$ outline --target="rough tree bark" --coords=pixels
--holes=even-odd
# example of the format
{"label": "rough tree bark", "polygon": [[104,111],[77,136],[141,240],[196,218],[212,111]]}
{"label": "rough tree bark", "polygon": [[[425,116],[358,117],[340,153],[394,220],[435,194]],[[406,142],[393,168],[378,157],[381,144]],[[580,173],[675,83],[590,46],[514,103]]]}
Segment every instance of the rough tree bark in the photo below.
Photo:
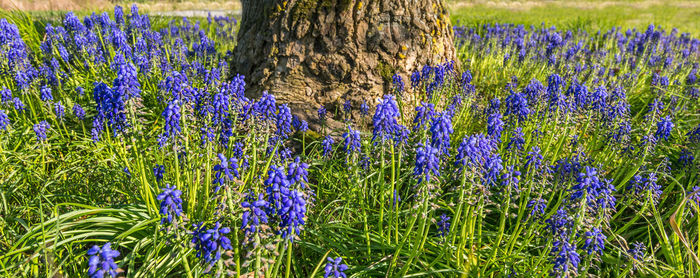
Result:
{"label": "rough tree bark", "polygon": [[432,65],[455,59],[452,29],[445,4],[440,0],[243,0],[242,20],[230,72],[245,74],[250,96],[257,97],[265,90],[275,94],[278,100],[290,104],[295,113],[304,119],[313,120],[320,105],[325,105],[329,112],[334,111],[348,98],[356,108],[365,99],[370,106],[391,88],[391,78],[394,73],[400,73],[408,86],[410,73],[426,64]]}

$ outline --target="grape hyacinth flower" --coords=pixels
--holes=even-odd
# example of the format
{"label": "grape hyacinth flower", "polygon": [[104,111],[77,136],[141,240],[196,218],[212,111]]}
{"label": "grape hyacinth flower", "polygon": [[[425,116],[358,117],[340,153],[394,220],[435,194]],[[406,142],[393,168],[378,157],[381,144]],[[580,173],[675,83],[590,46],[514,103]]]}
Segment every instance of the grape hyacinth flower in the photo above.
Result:
{"label": "grape hyacinth flower", "polygon": [[183,212],[182,206],[181,191],[177,189],[175,185],[166,185],[166,187],[162,188],[162,192],[157,196],[157,200],[161,200],[159,213],[164,216],[161,221],[161,225],[167,220],[168,223],[173,223],[173,219],[180,216]]}
{"label": "grape hyacinth flower", "polygon": [[246,234],[252,234],[257,232],[258,228],[261,223],[266,224],[268,223],[268,217],[266,212],[268,208],[269,203],[264,199],[264,195],[260,193],[257,200],[254,199],[254,195],[250,194],[247,194],[244,201],[241,203],[241,207],[245,209],[245,210],[242,216],[242,221],[241,230],[245,230]]}
{"label": "grape hyacinth flower", "polygon": [[566,277],[575,276],[577,273],[578,266],[580,262],[580,257],[576,250],[576,246],[572,244],[566,239],[557,239],[554,243],[551,253],[554,257],[553,264],[554,262],[553,272],[553,276],[560,277]]}
{"label": "grape hyacinth flower", "polygon": [[503,187],[507,187],[511,186],[516,190],[518,190],[519,179],[518,178],[521,174],[521,172],[514,169],[514,166],[510,165],[512,166],[508,166],[504,174],[502,175],[501,180],[501,184]]}
{"label": "grape hyacinth flower", "polygon": [[278,113],[276,117],[276,125],[277,127],[276,134],[284,139],[291,131],[292,121],[292,116],[290,108],[285,104],[279,105]]}
{"label": "grape hyacinth flower", "polygon": [[529,113],[530,115],[530,110],[528,106],[528,101],[523,93],[518,93],[511,91],[511,93],[505,100],[505,104],[506,108],[504,114],[505,116],[512,115],[516,116],[518,121],[522,121],[527,120]]}
{"label": "grape hyacinth flower", "polygon": [[40,90],[40,94],[41,100],[45,102],[50,101],[51,101],[54,99],[52,95],[52,91],[50,87],[45,85],[43,85]]}
{"label": "grape hyacinth flower", "polygon": [[351,126],[348,126],[348,131],[343,134],[342,136],[344,139],[344,147],[346,152],[348,156],[355,152],[358,153],[360,152],[361,148],[360,132],[356,130],[353,130]]}
{"label": "grape hyacinth flower", "polygon": [[544,215],[547,207],[547,202],[545,199],[541,198],[535,198],[537,199],[533,199],[528,202],[527,207],[531,209],[529,216],[534,217],[540,217]]}
{"label": "grape hyacinth flower", "polygon": [[418,71],[414,71],[411,75],[411,88],[415,89],[420,85],[421,77],[421,73]]}
{"label": "grape hyacinth flower", "polygon": [[20,113],[24,111],[25,110],[25,106],[21,100],[17,97],[13,98],[13,106],[16,111]]}
{"label": "grape hyacinth flower", "polygon": [[483,178],[483,184],[489,186],[497,186],[496,182],[499,177],[501,172],[503,169],[502,160],[499,154],[497,153],[487,157],[484,163],[483,171],[484,169]]}
{"label": "grape hyacinth flower", "polygon": [[601,230],[595,227],[585,233],[585,237],[586,239],[584,243],[583,250],[587,250],[588,254],[596,252],[602,255],[605,248],[605,244],[606,236],[602,234]]}
{"label": "grape hyacinth flower", "polygon": [[202,259],[212,267],[221,257],[221,250],[232,250],[231,242],[225,235],[231,232],[228,227],[221,227],[220,223],[217,221],[212,229],[207,229],[205,225],[201,222],[199,225],[193,224],[193,230],[191,234],[193,237],[191,241],[194,245],[195,250],[197,251],[196,256]]}
{"label": "grape hyacinth flower", "polygon": [[106,276],[117,277],[119,268],[114,260],[120,255],[119,251],[111,249],[111,243],[107,242],[101,247],[94,245],[87,251],[87,255],[90,256],[88,263],[89,266],[88,271],[88,275],[92,278],[102,278]]}
{"label": "grape hyacinth flower", "polygon": [[584,193],[588,193],[588,198],[593,197],[589,195],[597,195],[598,189],[602,187],[602,183],[598,177],[597,169],[594,167],[586,166],[584,171],[579,174],[576,180],[578,182],[571,188],[574,192],[571,196],[572,201],[582,197]]}
{"label": "grape hyacinth flower", "polygon": [[343,111],[347,118],[349,115],[352,109],[352,104],[350,100],[348,99],[347,98],[343,104]]}
{"label": "grape hyacinth flower", "polygon": [[323,156],[326,157],[331,153],[334,142],[333,138],[329,135],[327,135],[322,142],[323,152]]}
{"label": "grape hyacinth flower", "polygon": [[439,150],[433,147],[427,142],[424,144],[419,144],[416,153],[416,158],[414,170],[414,176],[416,176],[418,180],[418,184],[422,184],[424,182],[429,183],[431,179],[431,176],[440,176],[439,167]]}
{"label": "grape hyacinth flower", "polygon": [[178,135],[181,132],[180,121],[181,116],[180,111],[180,106],[176,100],[169,103],[167,107],[163,112],[162,115],[165,119],[164,136],[168,137],[171,136],[173,137]]}
{"label": "grape hyacinth flower", "polygon": [[504,124],[501,118],[502,118],[501,114],[497,112],[490,115],[489,115],[487,123],[488,124],[487,129],[487,133],[493,138],[500,142],[501,134],[504,128]]}
{"label": "grape hyacinth flower", "polygon": [[59,120],[62,120],[64,118],[65,114],[65,108],[61,103],[60,101],[54,104],[54,112],[56,116]]}
{"label": "grape hyacinth flower", "polygon": [[431,142],[433,147],[438,149],[441,153],[445,155],[449,155],[450,145],[450,136],[454,131],[452,125],[451,118],[447,112],[443,112],[432,120],[432,124],[430,128],[431,134]]}
{"label": "grape hyacinth flower", "polygon": [[543,157],[540,153],[540,148],[537,146],[533,146],[531,150],[526,157],[525,167],[528,171],[532,169],[532,170],[536,170],[540,168],[542,164],[541,163]]}
{"label": "grape hyacinth flower", "polygon": [[373,119],[373,133],[372,142],[377,143],[380,138],[382,143],[387,139],[390,139],[397,129],[398,124],[397,120],[400,116],[397,103],[393,95],[384,95],[383,100],[377,105]]}
{"label": "grape hyacinth flower", "polygon": [[212,183],[217,185],[214,191],[216,194],[222,185],[223,186],[227,179],[231,182],[234,178],[234,176],[239,179],[240,175],[238,169],[239,169],[238,160],[234,156],[228,159],[220,152],[217,156],[220,163],[214,166],[213,170],[216,171],[215,178]]}
{"label": "grape hyacinth flower", "polygon": [[289,186],[296,184],[297,182],[304,188],[306,184],[304,183],[308,182],[308,172],[309,164],[300,162],[300,157],[297,156],[293,162],[288,165],[288,170],[287,179],[291,185]]}
{"label": "grape hyacinth flower", "polygon": [[293,242],[294,234],[299,235],[302,227],[305,223],[306,203],[301,193],[295,190],[292,190],[287,194],[282,195],[281,207],[279,214],[281,219],[280,226],[282,237]]}
{"label": "grape hyacinth flower", "polygon": [[404,90],[404,83],[401,76],[397,73],[392,76],[392,85],[395,93],[400,95]]}
{"label": "grape hyacinth flower", "polygon": [[265,90],[259,101],[254,104],[252,108],[256,115],[262,117],[263,120],[269,120],[274,118],[277,109],[276,106],[276,99],[274,95],[270,94]]}
{"label": "grape hyacinth flower", "polygon": [[338,257],[334,259],[328,256],[327,261],[328,261],[324,269],[325,273],[324,278],[334,277],[332,278],[345,278],[347,277],[345,273],[344,273],[348,268],[347,264],[342,264],[342,258]]}
{"label": "grape hyacinth flower", "polygon": [[514,147],[518,150],[522,150],[525,143],[524,136],[522,132],[522,128],[518,126],[511,135],[510,141],[509,141],[507,146],[506,149],[511,149]]}
{"label": "grape hyacinth flower", "polygon": [[427,122],[434,117],[436,113],[434,108],[434,104],[431,103],[421,102],[421,106],[418,106],[415,108],[416,114],[413,121],[414,125],[413,130],[418,130],[423,128],[427,126]]}
{"label": "grape hyacinth flower", "polygon": [[325,122],[327,113],[326,107],[322,105],[321,108],[320,106],[317,112],[318,112],[319,119],[321,122]]}
{"label": "grape hyacinth flower", "polygon": [[84,110],[80,105],[76,103],[72,108],[74,116],[80,120],[84,120],[86,114]]}
{"label": "grape hyacinth flower", "polygon": [[360,106],[360,112],[362,116],[368,116],[369,114],[369,107],[366,102],[367,101],[363,101],[361,105]]}
{"label": "grape hyacinth flower", "polygon": [[653,173],[649,173],[647,177],[643,177],[639,174],[635,175],[629,182],[627,189],[633,190],[634,194],[639,197],[642,198],[646,197],[646,193],[648,192],[651,194],[652,200],[657,201],[662,193],[661,186],[656,183],[657,181],[656,173],[651,172]]}
{"label": "grape hyacinth flower", "polygon": [[488,138],[482,134],[474,135],[463,138],[462,142],[458,148],[455,164],[462,169],[466,166],[470,166],[483,165],[491,153],[496,147],[495,141]]}
{"label": "grape hyacinth flower", "polygon": [[0,130],[7,130],[10,125],[10,123],[8,115],[7,115],[5,110],[1,110],[0,108]]}
{"label": "grape hyacinth flower", "polygon": [[657,141],[661,139],[668,140],[670,136],[672,130],[674,126],[669,116],[662,118],[657,124],[657,130],[655,134],[655,139],[656,137]]}
{"label": "grape hyacinth flower", "polygon": [[447,216],[443,213],[440,218],[440,219],[437,224],[438,228],[438,232],[440,237],[445,237],[449,234],[450,226],[450,222],[449,222],[451,218]]}
{"label": "grape hyacinth flower", "polygon": [[156,164],[153,169],[153,172],[157,182],[161,182],[164,176],[164,165],[162,165]]}
{"label": "grape hyacinth flower", "polygon": [[284,167],[280,167],[273,165],[271,165],[268,171],[268,178],[263,182],[267,187],[268,202],[269,202],[268,210],[268,214],[272,215],[278,213],[282,208],[282,196],[289,194],[289,188],[290,184],[287,178]]}
{"label": "grape hyacinth flower", "polygon": [[637,242],[632,244],[632,248],[628,250],[628,254],[635,260],[643,260],[645,256],[646,248],[645,244],[642,242]]}
{"label": "grape hyacinth flower", "polygon": [[47,133],[50,128],[50,126],[48,122],[44,120],[38,123],[33,126],[33,130],[36,134],[37,142],[41,142],[46,140],[47,138]]}
{"label": "grape hyacinth flower", "polygon": [[3,87],[0,91],[0,102],[4,103],[8,102],[13,99],[12,95],[12,92],[8,89],[5,87]]}

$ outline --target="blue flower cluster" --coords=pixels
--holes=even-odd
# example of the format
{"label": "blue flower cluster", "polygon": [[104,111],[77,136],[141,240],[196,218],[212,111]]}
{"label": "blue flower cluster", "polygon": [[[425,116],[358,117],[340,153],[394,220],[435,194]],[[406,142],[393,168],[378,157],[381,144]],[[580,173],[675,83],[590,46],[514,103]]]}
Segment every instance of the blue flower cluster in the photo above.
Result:
{"label": "blue flower cluster", "polygon": [[120,252],[115,250],[111,249],[111,243],[107,242],[101,247],[97,245],[93,245],[87,252],[87,255],[90,256],[88,263],[88,275],[92,278],[102,278],[108,276],[115,277],[119,274],[117,271],[119,268],[115,261],[115,259],[120,256]]}

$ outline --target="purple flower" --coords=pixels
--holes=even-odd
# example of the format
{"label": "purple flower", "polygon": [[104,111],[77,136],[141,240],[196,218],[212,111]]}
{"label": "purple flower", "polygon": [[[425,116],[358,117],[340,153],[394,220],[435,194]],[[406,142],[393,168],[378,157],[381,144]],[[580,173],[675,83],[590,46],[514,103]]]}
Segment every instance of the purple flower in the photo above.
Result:
{"label": "purple flower", "polygon": [[507,149],[511,149],[514,147],[518,150],[522,150],[525,143],[525,141],[523,137],[524,135],[522,132],[522,128],[518,126],[513,132],[506,148]]}
{"label": "purple flower", "polygon": [[120,255],[119,251],[113,250],[111,249],[111,245],[109,242],[104,244],[101,248],[97,245],[93,245],[87,252],[90,257],[88,263],[89,266],[88,271],[88,275],[92,278],[102,278],[108,275],[114,277],[118,275],[117,269],[119,268],[114,260]]}
{"label": "purple flower", "polygon": [[257,232],[258,228],[261,223],[266,224],[268,223],[268,217],[266,212],[268,208],[269,203],[265,200],[263,195],[264,194],[260,193],[257,200],[254,199],[254,195],[250,194],[247,194],[244,201],[241,203],[241,207],[245,209],[245,210],[242,216],[242,223],[241,230],[245,230],[246,234],[251,234]]}
{"label": "purple flower", "polygon": [[221,152],[217,156],[220,162],[220,163],[214,166],[213,170],[216,171],[215,178],[212,183],[217,185],[214,192],[217,193],[221,186],[223,186],[226,180],[231,181],[234,179],[234,176],[239,179],[240,175],[238,169],[239,169],[238,160],[234,157],[227,159]]}
{"label": "purple flower", "polygon": [[397,73],[392,76],[392,82],[393,88],[395,93],[400,95],[404,90],[404,83],[401,76]]}
{"label": "purple flower", "polygon": [[669,116],[662,118],[657,124],[657,130],[655,134],[656,141],[657,140],[663,139],[668,140],[671,134],[671,132],[674,126]]}
{"label": "purple flower", "polygon": [[14,97],[13,100],[13,105],[15,110],[20,113],[24,111],[25,109],[25,107],[23,103],[18,97]]}
{"label": "purple flower", "polygon": [[347,98],[343,104],[343,110],[346,115],[346,117],[348,117],[350,112],[351,112],[352,108],[352,104],[350,100],[348,99]]}
{"label": "purple flower", "polygon": [[1,91],[0,89],[0,102],[5,103],[11,101],[13,97],[12,96],[12,92],[8,89],[5,87],[3,87]]}
{"label": "purple flower", "polygon": [[282,195],[281,208],[279,212],[280,218],[281,219],[280,226],[282,237],[293,241],[294,234],[299,235],[302,227],[305,223],[306,203],[301,193],[295,190],[292,190],[287,194]]}
{"label": "purple flower", "polygon": [[163,111],[162,115],[165,119],[164,136],[167,137],[174,137],[181,133],[180,120],[181,116],[180,111],[180,106],[178,105],[178,101],[171,101],[168,105],[164,111]]}
{"label": "purple flower", "polygon": [[359,153],[361,149],[361,142],[360,135],[359,131],[355,130],[353,130],[351,126],[348,126],[348,131],[343,134],[342,136],[344,139],[344,147],[346,152],[348,156],[354,152]]}
{"label": "purple flower", "polygon": [[424,182],[429,183],[431,179],[431,176],[440,176],[439,168],[440,168],[439,162],[439,158],[440,154],[438,149],[433,147],[427,142],[424,144],[419,144],[416,153],[416,158],[414,170],[414,174],[418,179],[418,185]]}
{"label": "purple flower", "polygon": [[268,171],[268,178],[263,182],[267,187],[268,203],[269,201],[268,212],[269,215],[276,214],[282,209],[282,196],[289,194],[289,188],[290,184],[287,178],[284,167],[280,167],[273,165],[271,165]]}
{"label": "purple flower", "polygon": [[323,152],[323,156],[326,157],[329,155],[332,150],[332,146],[334,142],[333,138],[329,135],[327,135],[322,142]]}
{"label": "purple flower", "polygon": [[637,242],[632,244],[632,248],[628,250],[628,254],[635,260],[643,260],[645,256],[646,248],[645,244],[642,242]]}
{"label": "purple flower", "polygon": [[33,130],[36,134],[37,142],[41,142],[46,140],[47,138],[47,133],[50,128],[50,127],[49,123],[44,120],[38,123],[33,126]]}
{"label": "purple flower", "polygon": [[369,107],[366,102],[367,101],[363,101],[360,107],[360,109],[361,115],[366,116],[370,115],[369,114]]}
{"label": "purple flower", "polygon": [[529,215],[535,217],[540,217],[544,215],[547,207],[547,201],[541,198],[535,198],[537,199],[533,199],[528,202],[527,207],[531,209],[531,211]]}
{"label": "purple flower", "polygon": [[309,164],[300,162],[300,157],[297,156],[293,162],[288,165],[288,170],[287,179],[290,184],[290,186],[295,184],[298,182],[304,189],[306,181],[308,183],[308,172]]}
{"label": "purple flower", "polygon": [[551,253],[554,258],[553,259],[554,266],[553,267],[553,276],[562,277],[570,277],[573,273],[574,277],[577,273],[578,266],[580,262],[580,257],[576,250],[576,246],[572,244],[566,239],[557,239],[554,243]]}
{"label": "purple flower", "polygon": [[540,148],[537,146],[533,146],[531,150],[526,157],[525,167],[528,171],[532,169],[532,170],[536,170],[541,168],[541,162],[543,158],[543,157],[540,153]]}
{"label": "purple flower", "polygon": [[411,75],[411,88],[415,89],[420,85],[421,77],[421,73],[418,71],[414,71]]}
{"label": "purple flower", "polygon": [[661,186],[656,183],[657,181],[656,173],[651,172],[645,177],[639,174],[635,175],[629,182],[627,188],[629,190],[633,190],[634,194],[639,198],[646,198],[647,192],[651,194],[652,200],[658,201],[662,192]]}
{"label": "purple flower", "polygon": [[326,120],[327,111],[326,108],[322,105],[323,106],[319,107],[318,112],[319,119],[322,123],[323,122]]}
{"label": "purple flower", "polygon": [[267,120],[272,119],[275,115],[277,110],[276,105],[276,100],[274,95],[270,94],[266,91],[264,91],[262,97],[253,106],[253,110],[257,116],[261,116],[263,120]]}
{"label": "purple flower", "polygon": [[54,99],[52,95],[52,91],[50,87],[46,85],[43,85],[40,90],[40,94],[41,100],[45,102],[50,101],[51,101]]}
{"label": "purple flower", "polygon": [[373,135],[372,140],[376,145],[378,137],[381,141],[383,143],[385,139],[390,139],[397,129],[398,124],[397,120],[400,116],[397,103],[393,95],[385,95],[382,101],[377,105],[373,119]]}
{"label": "purple flower", "polygon": [[470,166],[483,165],[488,158],[492,151],[496,149],[496,142],[481,134],[464,137],[458,149],[455,164],[462,168],[465,166]]}
{"label": "purple flower", "polygon": [[348,268],[347,264],[342,264],[342,258],[338,257],[334,259],[328,256],[327,261],[328,261],[324,269],[325,272],[324,277],[325,278],[331,277],[336,278],[345,278],[347,277],[345,273],[344,273]]}
{"label": "purple flower", "polygon": [[431,142],[433,147],[438,149],[441,153],[445,155],[449,155],[450,143],[450,137],[453,132],[452,124],[450,116],[447,112],[444,112],[433,118],[431,128],[430,126],[431,136]]}
{"label": "purple flower", "polygon": [[166,185],[166,187],[162,188],[162,192],[157,196],[157,200],[161,200],[159,213],[164,216],[161,221],[161,225],[166,221],[173,224],[173,219],[180,216],[183,212],[182,207],[181,191],[177,190],[176,186],[172,185]]}
{"label": "purple flower", "polygon": [[292,117],[290,108],[285,104],[279,105],[279,111],[276,118],[277,131],[277,135],[285,138],[287,134],[291,132],[292,121]]}
{"label": "purple flower", "polygon": [[153,169],[153,172],[157,182],[161,182],[164,176],[165,171],[164,170],[164,165],[162,165],[156,164]]}
{"label": "purple flower", "polygon": [[421,102],[421,106],[418,106],[415,108],[416,114],[413,121],[414,125],[413,130],[418,130],[427,127],[426,123],[435,116],[436,113],[434,108],[434,104],[431,103]]}
{"label": "purple flower", "polygon": [[7,130],[10,125],[10,123],[8,115],[7,115],[5,110],[0,109],[0,130]]}
{"label": "purple flower", "polygon": [[518,178],[521,174],[521,172],[514,169],[514,166],[510,165],[512,166],[508,166],[506,170],[503,174],[501,178],[501,185],[505,187],[511,186],[516,190],[518,190],[519,179]]}
{"label": "purple flower", "polygon": [[191,234],[193,237],[191,241],[195,246],[195,250],[197,251],[196,256],[202,259],[212,267],[221,257],[221,250],[232,250],[231,241],[224,235],[230,233],[230,229],[226,227],[221,227],[220,223],[217,221],[212,229],[207,229],[205,224],[201,223],[198,225],[193,224],[193,230]]}
{"label": "purple flower", "polygon": [[589,255],[594,252],[598,252],[601,256],[605,248],[605,241],[607,237],[603,234],[599,228],[595,227],[585,233],[585,237],[586,239],[584,243],[583,249],[587,251]]}
{"label": "purple flower", "polygon": [[518,121],[522,121],[527,120],[529,113],[530,115],[530,110],[528,106],[528,102],[524,94],[513,92],[511,89],[511,93],[505,100],[505,116],[512,115],[516,116]]}
{"label": "purple flower", "polygon": [[567,213],[565,209],[562,206],[555,214],[545,221],[546,225],[546,228],[551,234],[554,238],[562,238],[568,236],[571,231],[570,230],[573,224],[572,219]]}
{"label": "purple flower", "polygon": [[437,223],[439,236],[441,237],[445,237],[449,234],[450,226],[450,222],[449,222],[451,218],[447,216],[443,213],[440,218],[440,219]]}
{"label": "purple flower", "polygon": [[83,120],[84,120],[86,114],[84,110],[80,105],[76,103],[73,107],[73,109],[72,107],[73,113],[78,119]]}
{"label": "purple flower", "polygon": [[495,153],[487,157],[484,163],[483,172],[483,184],[489,186],[497,186],[496,182],[499,177],[501,172],[503,169],[502,160],[499,154]]}
{"label": "purple flower", "polygon": [[504,128],[504,124],[501,118],[502,118],[501,114],[497,112],[490,115],[489,115],[487,124],[488,124],[487,128],[487,132],[491,137],[500,142],[501,134]]}
{"label": "purple flower", "polygon": [[132,63],[127,61],[121,53],[116,53],[113,66],[116,67],[117,72],[117,76],[114,80],[112,86],[114,91],[118,92],[118,94],[124,96],[127,100],[131,98],[136,98],[140,97],[140,84],[137,78],[137,74],[136,67]]}

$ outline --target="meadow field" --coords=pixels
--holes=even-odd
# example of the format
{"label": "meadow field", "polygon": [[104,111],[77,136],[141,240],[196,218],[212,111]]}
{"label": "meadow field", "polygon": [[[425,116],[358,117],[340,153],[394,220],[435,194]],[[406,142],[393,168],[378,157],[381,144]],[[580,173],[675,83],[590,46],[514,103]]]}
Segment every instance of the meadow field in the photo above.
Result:
{"label": "meadow field", "polygon": [[[166,15],[172,2],[90,6],[83,1],[73,11],[44,8],[0,10],[0,277],[600,277],[697,277],[700,273],[700,119],[700,2],[671,2],[449,1],[458,60],[420,67],[409,74],[393,74],[391,88],[379,99],[345,103],[336,109],[315,107],[313,124],[299,119],[286,104],[267,93],[256,99],[247,94],[246,78],[229,70],[240,22],[235,16],[236,4],[220,3],[220,10],[197,1],[183,10],[212,9],[233,15],[186,18]],[[330,120],[342,122],[342,129],[327,124]]]}

